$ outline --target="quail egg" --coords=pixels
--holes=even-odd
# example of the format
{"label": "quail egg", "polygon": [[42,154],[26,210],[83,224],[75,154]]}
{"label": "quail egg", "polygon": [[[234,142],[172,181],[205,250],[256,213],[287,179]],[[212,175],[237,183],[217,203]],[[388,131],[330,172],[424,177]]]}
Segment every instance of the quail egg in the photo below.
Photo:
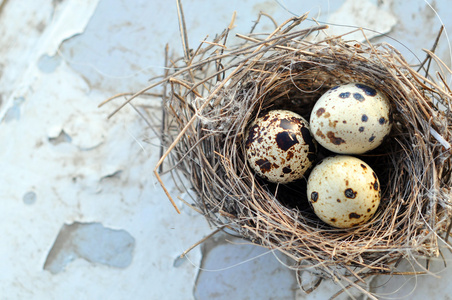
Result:
{"label": "quail egg", "polygon": [[313,135],[317,142],[327,149],[336,153],[345,154],[361,154],[374,149],[379,146],[390,132],[392,125],[392,118],[390,104],[386,96],[375,88],[361,83],[352,83],[334,87],[321,96],[315,104],[311,113],[310,120],[310,124]]}
{"label": "quail egg", "polygon": [[302,178],[304,174],[311,166],[316,156],[317,145],[310,132],[308,122],[301,116],[291,111],[285,110],[273,110],[258,118],[249,126],[245,139],[245,143],[246,157],[250,167],[261,177],[271,182],[278,183],[288,183],[296,180]]}
{"label": "quail egg", "polygon": [[380,188],[380,184],[376,174],[368,164],[361,160],[355,157],[344,155],[336,155],[324,159],[317,164],[313,169],[309,177],[307,187],[307,195],[309,200],[316,215],[324,222],[334,227],[341,228],[348,228],[365,223],[370,220],[377,210],[380,203],[381,192]]}

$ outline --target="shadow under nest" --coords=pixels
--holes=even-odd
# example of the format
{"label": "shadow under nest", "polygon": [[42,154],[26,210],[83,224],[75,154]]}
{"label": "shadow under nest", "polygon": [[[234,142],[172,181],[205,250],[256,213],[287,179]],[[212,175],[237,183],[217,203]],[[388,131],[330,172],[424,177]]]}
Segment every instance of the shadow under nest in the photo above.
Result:
{"label": "shadow under nest", "polygon": [[[371,275],[392,273],[396,264],[403,258],[439,257],[442,245],[452,249],[448,242],[452,213],[451,196],[452,174],[450,142],[452,138],[451,93],[442,76],[430,76],[424,64],[419,66],[419,72],[413,69],[396,49],[388,44],[373,45],[325,35],[321,31],[325,26],[297,29],[303,18],[293,18],[267,36],[254,35],[240,36],[245,40],[242,44],[225,47],[228,28],[212,42],[204,45],[168,66],[173,70],[157,84],[165,87],[164,107],[166,114],[163,141],[167,151],[164,157],[172,170],[181,171],[189,180],[196,195],[196,206],[211,224],[218,228],[227,228],[255,244],[283,252],[294,260],[293,269],[300,270],[308,269],[321,278],[344,279],[352,285]],[[373,86],[386,94],[391,104],[393,116],[392,131],[383,144],[371,152],[358,156],[373,168],[380,179],[382,194],[381,205],[374,217],[366,224],[348,229],[336,229],[320,221],[311,210],[306,194],[306,179],[284,185],[272,184],[258,178],[247,165],[244,155],[244,135],[248,125],[256,118],[271,109],[290,109],[308,120],[316,100],[331,87],[351,82],[359,82]],[[319,145],[318,161],[332,154]],[[430,53],[429,59],[441,66],[442,62]]]}

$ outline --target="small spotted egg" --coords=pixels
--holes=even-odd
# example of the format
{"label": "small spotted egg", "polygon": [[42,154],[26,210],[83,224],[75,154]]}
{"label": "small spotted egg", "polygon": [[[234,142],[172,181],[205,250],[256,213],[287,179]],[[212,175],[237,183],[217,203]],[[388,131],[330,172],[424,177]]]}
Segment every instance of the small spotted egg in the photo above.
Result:
{"label": "small spotted egg", "polygon": [[327,149],[336,153],[345,154],[361,154],[374,149],[379,146],[390,132],[392,125],[392,118],[389,101],[381,92],[367,85],[359,83],[352,83],[334,87],[321,96],[315,104],[311,113],[310,120],[310,124],[313,135],[317,142]]}
{"label": "small spotted egg", "polygon": [[312,164],[315,159],[316,155],[317,146],[310,132],[308,122],[301,116],[293,112],[285,110],[273,110],[255,120],[248,129],[245,139],[246,158],[251,168],[261,177],[275,183],[288,183],[296,180],[302,178],[305,172]]}
{"label": "small spotted egg", "polygon": [[336,155],[324,159],[317,164],[312,171],[308,179],[307,194],[316,215],[324,222],[334,227],[341,228],[348,228],[365,223],[374,215],[380,203],[381,192],[379,181],[376,174],[368,164],[355,157],[343,155]]}

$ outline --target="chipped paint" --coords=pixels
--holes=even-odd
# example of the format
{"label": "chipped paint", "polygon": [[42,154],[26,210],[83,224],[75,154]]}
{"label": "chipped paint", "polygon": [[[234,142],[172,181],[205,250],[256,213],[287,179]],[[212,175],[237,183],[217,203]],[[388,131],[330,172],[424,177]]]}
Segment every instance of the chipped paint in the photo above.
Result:
{"label": "chipped paint", "polygon": [[[179,258],[180,254],[211,230],[194,210],[182,205],[182,216],[176,216],[150,174],[156,160],[158,141],[130,109],[124,109],[117,118],[107,121],[105,117],[115,105],[99,110],[96,105],[116,91],[134,91],[145,86],[150,77],[161,74],[164,45],[169,42],[172,53],[181,54],[176,10],[165,2],[112,0],[104,1],[50,1],[3,1],[1,5],[0,98],[0,165],[3,171],[0,175],[2,205],[0,226],[3,236],[0,295],[7,299],[148,299],[150,295],[157,299],[193,299],[194,288],[199,296],[208,281],[196,280],[201,260],[200,247],[193,249],[186,258]],[[78,259],[67,265],[64,271],[54,275],[42,269],[62,225],[74,222],[100,222],[105,227],[129,232],[136,240],[133,262],[126,268],[118,269]],[[262,2],[258,6],[250,1],[229,2],[207,1],[193,1],[184,6],[191,47],[196,47],[203,38],[222,31],[229,22],[233,11],[237,9],[236,31],[247,33],[259,10],[270,13],[279,24],[291,16],[288,11],[298,16],[309,10],[320,21],[325,21],[344,1],[320,1],[313,6],[312,1],[292,1]],[[396,46],[411,59],[410,50],[423,59],[422,48],[431,45],[431,37],[436,35],[439,23],[423,1],[410,2],[378,1],[378,8],[399,17],[399,26],[391,28],[391,35],[408,47]],[[377,294],[390,294],[394,297],[408,296],[416,285],[416,298],[443,298],[450,294],[447,281],[429,275],[420,281],[407,277],[377,278],[372,284]],[[233,284],[234,291],[252,299],[255,295],[248,282],[258,282],[256,289],[276,285],[267,283],[277,276],[279,270],[272,255],[264,255],[259,266],[269,264],[276,273],[248,272],[246,279]],[[289,299],[327,299],[340,289],[340,284],[326,281],[314,292],[307,296],[288,275],[280,286],[286,293],[290,287]],[[450,33],[452,20],[445,15],[452,5],[447,1],[436,1],[435,5]],[[121,53],[99,67],[91,63],[99,57],[88,54]],[[436,54],[450,63],[448,44],[441,40]],[[226,250],[237,250],[238,261],[247,260],[248,249],[231,244]],[[441,269],[441,262],[432,264],[432,271],[448,279],[452,269]],[[216,282],[207,285],[208,292],[223,291],[230,282]],[[361,26],[368,27],[374,11],[361,10]],[[8,118],[10,122],[5,122],[6,113],[21,96],[25,101]],[[306,287],[316,279],[308,272],[302,272],[302,281]],[[213,260],[225,258],[224,247],[210,254]],[[118,29],[128,28],[126,41],[114,35]],[[266,25],[257,29],[273,30],[272,21],[262,18]],[[349,10],[342,10],[342,22],[350,20]],[[379,30],[389,19],[381,19],[374,29]],[[171,194],[180,195],[178,189],[170,183]],[[240,274],[233,266],[227,265],[233,274]],[[90,128],[89,123],[104,120]],[[350,290],[357,299],[360,292]],[[139,72],[143,75],[137,80],[134,75]],[[411,270],[408,264],[399,270]],[[88,38],[88,32],[99,39]],[[445,250],[446,261],[451,255]],[[379,37],[378,41],[393,41]],[[167,175],[164,182],[172,182]],[[90,138],[82,139],[85,132]],[[124,10],[112,9],[121,6]]]}
{"label": "chipped paint", "polygon": [[55,274],[62,272],[68,264],[77,259],[84,259],[95,264],[101,264],[116,268],[126,268],[132,263],[133,253],[135,246],[135,239],[126,230],[116,230],[104,227],[101,223],[82,223],[77,222],[70,224],[64,224],[59,233],[48,255],[44,264],[43,269]]}

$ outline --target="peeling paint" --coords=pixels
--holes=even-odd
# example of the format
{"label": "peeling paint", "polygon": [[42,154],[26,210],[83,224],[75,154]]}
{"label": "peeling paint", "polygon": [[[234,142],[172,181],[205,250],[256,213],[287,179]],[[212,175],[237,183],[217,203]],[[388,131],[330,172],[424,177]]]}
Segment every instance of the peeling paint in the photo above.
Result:
{"label": "peeling paint", "polygon": [[56,68],[60,65],[62,60],[60,56],[50,56],[46,54],[44,54],[39,58],[38,65],[39,70],[43,72],[44,73],[50,73],[54,72]]}
{"label": "peeling paint", "polygon": [[64,130],[60,130],[59,134],[55,136],[49,136],[48,139],[51,144],[56,145],[63,143],[71,143],[72,139],[71,138]]}
{"label": "peeling paint", "polygon": [[[276,284],[272,278],[279,278],[279,265],[274,263],[273,253],[245,263],[246,259],[264,249],[223,243],[217,240],[204,250],[205,258],[200,271],[201,247],[192,250],[186,258],[177,258],[181,253],[211,231],[201,215],[179,202],[182,214],[177,216],[152,175],[152,169],[158,159],[159,141],[130,108],[126,107],[111,120],[104,118],[116,107],[117,101],[98,109],[96,105],[117,92],[137,91],[147,85],[150,77],[163,74],[164,47],[169,42],[171,57],[180,55],[180,37],[175,6],[162,1],[92,0],[0,1],[1,11],[0,60],[0,121],[8,114],[7,122],[0,122],[1,183],[0,196],[3,201],[0,226],[3,234],[2,269],[0,276],[0,298],[21,299],[194,299],[193,290],[197,274],[196,295],[231,289],[235,293],[255,299],[258,292]],[[194,50],[207,34],[212,37],[228,25],[233,11],[237,9],[237,19],[228,41],[233,41],[235,32],[247,33],[253,24],[258,8],[270,12],[279,24],[291,16],[282,8],[281,3],[298,16],[308,11],[319,21],[325,21],[344,1],[325,1],[289,0],[257,4],[250,1],[238,1],[235,6],[225,2],[203,1],[183,1],[190,45]],[[391,34],[423,57],[422,47],[429,44],[439,28],[430,13],[426,19],[424,0],[408,7],[401,2],[371,0],[379,7],[405,21],[392,28]],[[91,251],[78,253],[78,244],[84,246],[73,224],[98,224],[100,234],[96,236],[97,246],[105,238],[114,243],[116,228],[121,228],[136,241],[132,251],[124,245],[125,252],[133,256],[129,267],[112,267],[108,251],[91,258]],[[327,299],[341,288],[339,284],[326,281],[308,297],[295,285],[293,277],[278,280],[285,293],[297,293],[296,299]],[[429,281],[430,290],[423,279],[417,282],[422,293],[416,293],[420,298],[443,297],[448,294],[447,280]],[[167,173],[163,178],[172,195],[181,195]],[[229,272],[217,269],[222,258],[241,263],[236,267],[229,263],[224,265]],[[436,6],[442,15],[450,9],[450,2],[436,2]],[[438,54],[446,55],[445,42],[440,42]],[[273,30],[272,22],[263,16],[263,25]],[[211,259],[219,260],[213,272],[209,271]],[[382,282],[378,293],[387,294],[388,288]],[[42,269],[46,261],[57,275]],[[443,17],[449,32],[452,18]],[[158,99],[152,99],[152,106],[159,112]],[[14,101],[21,97],[25,101],[14,108]],[[140,103],[150,104],[149,99],[139,99]],[[306,20],[300,28],[314,24]],[[446,269],[442,274],[447,278],[451,272]],[[182,193],[184,199],[189,200],[191,195]],[[250,268],[241,274],[241,266]],[[397,44],[400,50],[408,52]]]}
{"label": "peeling paint", "polygon": [[187,257],[185,256],[183,257],[179,256],[174,260],[173,267],[178,268],[182,266],[186,261],[187,263]]}
{"label": "peeling paint", "polygon": [[135,245],[135,240],[126,230],[115,230],[105,227],[99,223],[80,223],[76,222],[69,225],[63,225],[48,255],[43,268],[53,274],[61,273],[69,263],[79,258],[84,259],[92,263],[96,263],[118,268],[126,268],[131,264]]}
{"label": "peeling paint", "polygon": [[[244,240],[232,238],[226,235],[221,235],[213,239],[206,241],[203,245],[203,259],[194,290],[195,299],[200,300],[253,299],[272,299],[291,300],[295,299],[296,281],[294,272],[283,265],[291,263],[289,259],[277,252],[274,252],[265,248],[243,242]],[[240,288],[236,288],[246,286],[246,289]]]}
{"label": "peeling paint", "polygon": [[78,147],[82,150],[87,151],[91,150],[103,144],[105,140],[105,128],[104,123],[101,119],[97,120],[90,119],[85,115],[78,114],[72,116],[67,122],[64,127],[64,131],[71,137],[72,144]]}
{"label": "peeling paint", "polygon": [[24,204],[28,205],[32,205],[35,204],[36,200],[37,200],[37,196],[35,192],[33,191],[29,191],[24,194],[23,199]]}
{"label": "peeling paint", "polygon": [[[9,28],[4,32],[0,31],[0,41],[1,45],[0,52],[2,59],[0,65],[0,92],[5,94],[5,104],[0,111],[0,120],[4,119],[10,108],[14,106],[14,99],[18,97],[17,93],[23,93],[26,89],[37,77],[32,75],[40,66],[42,71],[47,71],[53,68],[48,62],[40,65],[39,58],[56,56],[62,42],[70,37],[83,32],[99,1],[82,0],[80,1],[64,1],[55,5],[46,1],[42,2],[28,1],[16,6],[11,1],[6,5],[1,5],[2,11],[2,18],[0,22],[0,28]],[[15,22],[18,18],[21,22]]]}
{"label": "peeling paint", "polygon": [[[360,1],[350,0],[346,0],[342,6],[328,17],[327,22],[331,25],[327,32],[332,35],[339,35],[348,33],[358,28],[371,29],[364,31],[367,38],[370,39],[387,33],[391,31],[398,21],[397,17],[390,12],[377,6],[373,2],[375,1],[365,0]],[[366,41],[361,31],[359,31],[345,35],[344,39],[349,40]]]}
{"label": "peeling paint", "polygon": [[18,97],[14,99],[12,106],[9,107],[6,112],[4,117],[3,121],[7,123],[12,121],[14,120],[18,121],[20,119],[21,113],[21,107],[24,102],[25,102],[25,98],[21,97]]}

